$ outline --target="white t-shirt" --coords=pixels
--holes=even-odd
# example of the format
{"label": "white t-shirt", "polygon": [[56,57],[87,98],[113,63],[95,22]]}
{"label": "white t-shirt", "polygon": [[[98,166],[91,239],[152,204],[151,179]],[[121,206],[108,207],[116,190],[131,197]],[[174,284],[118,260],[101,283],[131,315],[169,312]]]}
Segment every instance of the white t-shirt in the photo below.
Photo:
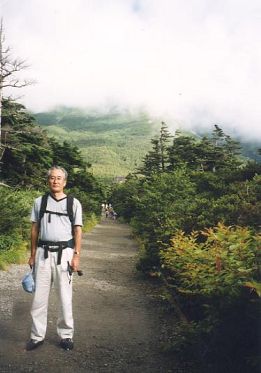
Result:
{"label": "white t-shirt", "polygon": [[[46,241],[52,241],[56,242],[61,241],[67,241],[72,239],[72,225],[70,221],[69,216],[50,214],[46,212],[41,220],[40,228],[39,239]],[[67,212],[67,196],[60,200],[56,200],[52,195],[48,195],[47,204],[46,210],[66,214]],[[73,200],[73,226],[77,225],[82,226],[82,207],[79,201],[75,197]],[[42,197],[38,197],[35,201],[32,209],[31,216],[31,222],[38,222],[41,204]]]}

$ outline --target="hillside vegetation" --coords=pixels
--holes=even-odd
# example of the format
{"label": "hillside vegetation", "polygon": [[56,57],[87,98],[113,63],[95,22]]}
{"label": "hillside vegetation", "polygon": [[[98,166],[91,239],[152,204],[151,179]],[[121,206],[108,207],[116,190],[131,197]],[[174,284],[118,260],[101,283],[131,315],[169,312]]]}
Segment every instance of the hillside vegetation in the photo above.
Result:
{"label": "hillside vegetation", "polygon": [[82,202],[84,214],[84,229],[96,222],[100,215],[100,205],[104,198],[102,187],[88,169],[88,165],[84,160],[78,148],[68,142],[59,143],[53,138],[48,137],[46,132],[35,123],[35,119],[29,114],[24,106],[9,99],[2,99],[2,138],[3,150],[1,156],[1,179],[0,192],[1,206],[0,229],[0,269],[5,267],[10,263],[23,261],[25,256],[28,243],[30,224],[29,217],[31,208],[34,198],[46,192],[46,171],[55,164],[65,167],[69,174],[67,186],[67,192],[71,193]]}
{"label": "hillside vegetation", "polygon": [[[159,132],[162,119],[151,118],[149,114],[141,111],[131,112],[127,110],[119,110],[116,108],[112,108],[106,112],[97,110],[85,110],[77,108],[63,107],[59,107],[52,111],[33,114],[37,121],[48,133],[61,143],[66,140],[79,148],[84,159],[88,163],[92,165],[91,170],[95,176],[102,180],[109,181],[113,180],[118,176],[125,176],[136,169],[140,167],[145,156],[151,148],[151,138],[155,137]],[[260,161],[261,157],[256,150],[260,147],[260,142],[256,141],[243,141],[235,136],[236,139],[240,141],[242,156]],[[202,133],[198,127],[194,132],[198,138],[202,138],[206,133]]]}
{"label": "hillside vegetation", "polygon": [[[93,174],[98,177],[104,179],[112,179],[118,176],[125,176],[136,168],[141,164],[142,160],[151,147],[150,140],[152,136],[156,133],[157,124],[153,122],[147,114],[142,112],[134,114],[128,111],[120,112],[116,110],[112,110],[106,113],[99,113],[95,111],[86,111],[78,109],[68,108],[58,108],[57,110],[44,113],[39,113],[34,115],[39,124],[47,130],[49,134],[53,136],[60,141],[69,141],[79,148],[85,160],[92,165]],[[159,121],[158,127],[161,125]]]}
{"label": "hillside vegetation", "polygon": [[225,373],[260,373],[260,335],[257,330],[260,323],[261,280],[260,264],[261,164],[253,160],[247,162],[241,155],[241,145],[216,125],[210,136],[199,139],[177,133],[172,138],[166,125],[162,123],[158,138],[152,139],[152,149],[146,156],[138,174],[130,175],[126,182],[115,186],[110,200],[119,216],[130,224],[140,244],[140,257],[137,267],[162,285],[162,299],[184,316],[182,322],[173,328],[166,351],[198,362],[200,372]]}

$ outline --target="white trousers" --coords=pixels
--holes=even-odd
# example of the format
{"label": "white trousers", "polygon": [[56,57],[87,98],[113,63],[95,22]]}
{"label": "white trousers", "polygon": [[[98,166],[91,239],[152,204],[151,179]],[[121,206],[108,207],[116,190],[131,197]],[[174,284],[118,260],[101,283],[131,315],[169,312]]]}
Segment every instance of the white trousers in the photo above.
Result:
{"label": "white trousers", "polygon": [[59,312],[57,322],[57,333],[61,339],[68,338],[73,338],[74,324],[72,310],[72,283],[68,271],[68,261],[70,264],[73,256],[73,248],[65,248],[62,252],[61,265],[56,265],[58,252],[48,252],[48,258],[44,259],[44,249],[40,247],[36,250],[35,273],[35,284],[36,286],[31,311],[32,320],[33,320],[31,331],[31,338],[35,340],[40,341],[44,339],[46,334],[47,324],[48,303],[51,286],[54,283],[59,302]]}

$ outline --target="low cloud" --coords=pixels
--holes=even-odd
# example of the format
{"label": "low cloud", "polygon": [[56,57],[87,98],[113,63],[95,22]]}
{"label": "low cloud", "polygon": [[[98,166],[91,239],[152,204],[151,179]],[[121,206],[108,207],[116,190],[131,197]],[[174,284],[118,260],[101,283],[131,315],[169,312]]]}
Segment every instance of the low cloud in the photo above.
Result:
{"label": "low cloud", "polygon": [[12,45],[15,54],[27,59],[31,67],[25,74],[39,83],[23,90],[23,101],[28,108],[37,111],[45,110],[56,105],[65,105],[91,107],[116,105],[124,107],[144,107],[153,115],[168,119],[173,126],[180,124],[188,129],[196,126],[209,127],[216,123],[235,131],[240,135],[261,140],[261,107],[259,103],[259,88],[261,83],[260,26],[261,5],[259,0],[218,0],[214,2],[207,0],[162,0],[125,1],[117,0],[76,0],[72,2],[68,0],[0,0],[8,44]]}

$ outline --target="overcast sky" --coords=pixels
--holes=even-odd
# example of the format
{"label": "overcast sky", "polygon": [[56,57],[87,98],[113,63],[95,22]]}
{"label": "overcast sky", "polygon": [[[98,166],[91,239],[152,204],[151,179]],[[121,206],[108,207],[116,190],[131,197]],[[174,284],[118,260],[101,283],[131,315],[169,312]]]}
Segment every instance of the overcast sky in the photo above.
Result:
{"label": "overcast sky", "polygon": [[233,129],[239,134],[261,139],[261,0],[0,0],[0,12],[3,17],[7,44],[12,47],[13,55],[26,59],[30,67],[22,75],[36,80],[37,84],[14,93],[23,95],[22,101],[30,110],[41,111],[60,104],[87,107],[93,106],[106,107],[113,105],[127,106],[131,108],[144,107],[153,115],[158,115],[161,119],[171,123],[178,123],[188,128],[198,125],[209,127],[216,123],[225,128]]}

